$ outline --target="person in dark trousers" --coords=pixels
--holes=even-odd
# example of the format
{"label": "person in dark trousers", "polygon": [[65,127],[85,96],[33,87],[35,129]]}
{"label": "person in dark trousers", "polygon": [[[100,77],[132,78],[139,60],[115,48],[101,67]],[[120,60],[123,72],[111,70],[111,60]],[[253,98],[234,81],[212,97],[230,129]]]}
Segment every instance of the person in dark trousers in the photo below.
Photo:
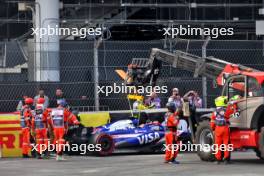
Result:
{"label": "person in dark trousers", "polygon": [[202,108],[202,99],[201,99],[196,91],[190,90],[192,91],[187,92],[183,97],[184,101],[189,102],[190,117],[192,125],[193,133],[195,134],[198,123],[198,121],[196,119],[196,109],[198,108]]}

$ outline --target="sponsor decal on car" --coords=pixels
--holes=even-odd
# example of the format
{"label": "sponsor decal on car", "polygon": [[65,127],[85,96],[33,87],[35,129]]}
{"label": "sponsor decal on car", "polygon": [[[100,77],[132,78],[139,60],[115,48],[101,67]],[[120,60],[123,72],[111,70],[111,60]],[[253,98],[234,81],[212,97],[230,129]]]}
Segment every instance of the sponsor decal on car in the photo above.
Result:
{"label": "sponsor decal on car", "polygon": [[147,144],[152,142],[158,139],[160,139],[160,136],[158,132],[153,132],[155,133],[144,134],[138,137],[137,138],[139,142],[142,146],[142,144]]}

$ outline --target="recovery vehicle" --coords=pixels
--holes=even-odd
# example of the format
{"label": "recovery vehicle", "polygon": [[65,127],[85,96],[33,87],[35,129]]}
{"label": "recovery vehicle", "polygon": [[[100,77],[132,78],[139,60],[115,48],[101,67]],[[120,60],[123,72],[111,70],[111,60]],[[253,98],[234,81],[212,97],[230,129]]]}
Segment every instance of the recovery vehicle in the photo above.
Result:
{"label": "recovery vehicle", "polygon": [[[131,63],[128,67],[127,72],[120,70],[115,70],[119,75],[125,79],[126,85],[137,86],[155,86],[161,71],[163,62],[170,65],[174,68],[192,72],[196,78],[202,76],[215,80],[218,85],[222,87],[222,96],[227,96],[229,100],[235,96],[240,96],[240,99],[236,102],[238,106],[238,110],[230,120],[230,143],[233,144],[234,149],[240,149],[245,148],[254,150],[260,159],[264,159],[264,72],[252,68],[237,64],[235,64],[213,57],[202,57],[177,50],[173,53],[160,49],[152,48],[151,53],[149,58],[133,58]],[[210,121],[211,113],[213,109],[204,108],[202,112],[207,112],[199,117],[199,123],[195,135],[195,142],[198,144],[208,144],[212,145],[214,141],[214,137],[213,132],[210,126]],[[198,154],[202,161],[214,161],[213,150],[199,150]]]}

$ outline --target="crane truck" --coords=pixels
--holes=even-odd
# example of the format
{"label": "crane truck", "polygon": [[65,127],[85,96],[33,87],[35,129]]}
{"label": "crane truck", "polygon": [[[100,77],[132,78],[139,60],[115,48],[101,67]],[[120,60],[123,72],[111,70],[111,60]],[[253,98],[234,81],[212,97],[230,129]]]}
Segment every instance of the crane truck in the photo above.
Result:
{"label": "crane truck", "polygon": [[[162,62],[170,65],[174,68],[189,71],[193,73],[195,78],[202,76],[215,80],[218,85],[222,87],[222,96],[227,96],[229,100],[234,96],[239,95],[241,98],[237,103],[239,111],[230,119],[230,142],[233,146],[234,149],[253,149],[260,159],[264,159],[264,72],[252,68],[237,64],[232,63],[213,57],[202,57],[177,50],[173,53],[157,48],[151,48],[150,58],[133,58],[131,63],[128,67],[127,71],[124,75],[121,70],[117,70],[117,73],[124,78],[126,85],[137,86],[155,86],[162,68]],[[202,145],[206,144],[213,145],[214,141],[214,137],[213,132],[210,126],[210,121],[211,113],[201,114],[195,135],[195,142]],[[202,161],[212,161],[215,159],[212,150],[198,150],[198,154]]]}

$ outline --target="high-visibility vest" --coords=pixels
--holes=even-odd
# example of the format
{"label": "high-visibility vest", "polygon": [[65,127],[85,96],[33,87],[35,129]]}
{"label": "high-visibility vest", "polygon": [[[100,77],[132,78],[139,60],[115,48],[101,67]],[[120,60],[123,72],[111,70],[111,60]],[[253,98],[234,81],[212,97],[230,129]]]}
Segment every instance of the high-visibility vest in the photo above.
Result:
{"label": "high-visibility vest", "polygon": [[43,113],[43,109],[36,109],[34,112],[35,129],[41,129],[46,128],[46,120],[44,118]]}
{"label": "high-visibility vest", "polygon": [[227,120],[225,116],[226,108],[222,107],[220,107],[216,109],[215,114],[215,125],[218,126],[223,126],[227,125]]}
{"label": "high-visibility vest", "polygon": [[52,121],[54,127],[57,128],[64,128],[64,109],[60,108],[55,108],[57,109],[53,109],[51,113]]}
{"label": "high-visibility vest", "polygon": [[20,124],[21,128],[29,128],[29,126],[28,122],[31,120],[30,117],[25,117],[25,112],[31,110],[29,108],[25,107],[24,106],[20,112]]}

